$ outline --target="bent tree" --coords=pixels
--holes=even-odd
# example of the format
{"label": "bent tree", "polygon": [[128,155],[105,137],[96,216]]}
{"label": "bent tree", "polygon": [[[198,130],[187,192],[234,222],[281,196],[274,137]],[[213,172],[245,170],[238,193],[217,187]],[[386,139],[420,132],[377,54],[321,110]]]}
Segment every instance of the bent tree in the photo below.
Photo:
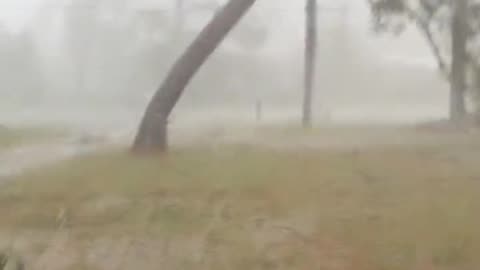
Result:
{"label": "bent tree", "polygon": [[132,151],[138,153],[161,153],[167,151],[167,138],[168,118],[183,92],[186,86],[208,58],[215,50],[237,23],[257,0],[230,0],[212,19],[205,27],[175,63],[169,72],[166,78],[151,100],[144,115],[132,147]]}

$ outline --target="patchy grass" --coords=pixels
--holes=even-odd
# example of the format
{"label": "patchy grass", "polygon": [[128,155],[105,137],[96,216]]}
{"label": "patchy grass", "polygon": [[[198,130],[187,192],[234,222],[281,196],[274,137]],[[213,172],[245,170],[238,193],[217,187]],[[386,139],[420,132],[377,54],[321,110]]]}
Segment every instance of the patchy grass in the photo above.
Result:
{"label": "patchy grass", "polygon": [[62,131],[56,129],[42,128],[15,128],[11,129],[7,128],[0,128],[0,150],[28,143],[46,141],[55,138],[57,138],[62,135]]}
{"label": "patchy grass", "polygon": [[[90,251],[105,244],[110,246],[107,253],[120,260],[136,259],[135,253],[122,253],[115,248],[123,245],[122,239],[134,239],[124,245],[138,249],[147,246],[144,257],[151,253],[152,265],[135,265],[144,269],[156,269],[160,263],[169,269],[310,269],[412,269],[477,269],[480,265],[480,196],[480,145],[462,146],[395,147],[360,151],[313,151],[297,152],[262,150],[245,147],[228,147],[221,150],[203,149],[176,151],[163,158],[135,158],[123,153],[111,153],[81,158],[21,176],[16,182],[0,190],[0,230],[21,234],[32,231],[55,232],[62,221],[74,236],[76,249],[90,245]],[[111,269],[100,265],[105,256],[94,261],[82,261],[80,269]],[[103,244],[90,242],[103,238]]]}

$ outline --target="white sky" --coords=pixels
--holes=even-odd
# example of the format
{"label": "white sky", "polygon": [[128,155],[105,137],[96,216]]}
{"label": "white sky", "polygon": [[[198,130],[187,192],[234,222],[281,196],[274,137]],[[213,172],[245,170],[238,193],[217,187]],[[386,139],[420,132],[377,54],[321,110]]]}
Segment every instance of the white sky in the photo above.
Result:
{"label": "white sky", "polygon": [[[350,9],[349,18],[352,28],[358,35],[363,36],[365,41],[371,44],[372,48],[393,54],[397,58],[412,58],[412,61],[418,63],[424,63],[428,65],[432,63],[428,50],[418,34],[411,33],[400,39],[396,38],[391,40],[385,39],[372,38],[368,36],[368,10],[366,6],[366,0],[320,0],[319,24],[325,23],[335,12],[328,8],[339,6],[343,3],[347,3]],[[298,44],[298,40],[303,39],[303,17],[304,1],[298,0],[258,0],[255,9],[259,11],[272,26],[273,35],[279,40],[274,42],[283,43],[284,47],[289,47],[290,44]],[[21,30],[28,22],[40,2],[45,0],[0,0],[0,20],[10,29],[14,31]],[[138,5],[154,6],[159,4],[164,5],[174,0],[129,0]],[[52,5],[56,4],[61,5],[70,0],[49,0]]]}
{"label": "white sky", "polygon": [[22,28],[26,24],[33,13],[35,11],[36,7],[41,0],[0,0],[0,20],[4,23],[6,23],[7,27],[13,30],[18,30]]}

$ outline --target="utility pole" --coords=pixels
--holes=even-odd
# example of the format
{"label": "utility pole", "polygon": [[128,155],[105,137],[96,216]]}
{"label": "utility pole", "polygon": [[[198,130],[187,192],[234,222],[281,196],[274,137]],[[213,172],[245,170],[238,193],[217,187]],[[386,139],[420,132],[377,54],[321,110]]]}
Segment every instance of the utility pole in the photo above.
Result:
{"label": "utility pole", "polygon": [[305,63],[304,72],[304,89],[303,110],[302,123],[304,128],[310,128],[312,125],[312,114],[313,92],[315,81],[316,62],[317,44],[317,0],[305,0],[307,1],[305,9],[305,54],[304,65]]}

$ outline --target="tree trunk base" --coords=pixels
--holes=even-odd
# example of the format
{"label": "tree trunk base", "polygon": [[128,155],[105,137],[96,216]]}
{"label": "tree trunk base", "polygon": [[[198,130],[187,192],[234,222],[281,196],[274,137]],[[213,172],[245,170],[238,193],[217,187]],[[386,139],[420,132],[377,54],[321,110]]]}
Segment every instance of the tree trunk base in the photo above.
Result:
{"label": "tree trunk base", "polygon": [[204,28],[175,63],[168,73],[164,81],[152,98],[148,106],[138,134],[132,147],[132,151],[136,153],[165,153],[167,150],[167,119],[181,96],[185,88],[204,63],[248,10],[249,10],[256,0],[229,0],[223,7]]}
{"label": "tree trunk base", "polygon": [[455,89],[450,91],[450,120],[452,123],[463,122],[467,116],[467,113],[465,101],[465,97],[463,93],[463,91],[459,91]]}
{"label": "tree trunk base", "polygon": [[168,150],[168,139],[167,120],[158,120],[150,118],[143,121],[130,152],[135,154],[148,155],[156,155],[166,153]]}

